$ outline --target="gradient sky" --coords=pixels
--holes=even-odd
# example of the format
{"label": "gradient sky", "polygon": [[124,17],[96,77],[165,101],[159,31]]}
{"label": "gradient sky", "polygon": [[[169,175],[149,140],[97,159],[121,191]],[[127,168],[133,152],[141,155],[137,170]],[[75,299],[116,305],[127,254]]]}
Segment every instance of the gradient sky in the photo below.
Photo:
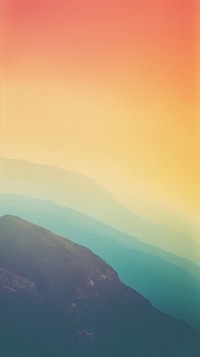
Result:
{"label": "gradient sky", "polygon": [[24,159],[40,163],[46,163],[75,171],[93,178],[113,192],[123,203],[132,208],[136,205],[145,211],[145,207],[161,206],[188,216],[198,216],[199,150],[198,142],[199,126],[197,119],[197,77],[198,53],[197,26],[198,2],[193,0],[68,0],[2,0],[0,16],[2,55],[1,65],[2,81],[1,155],[6,157]]}

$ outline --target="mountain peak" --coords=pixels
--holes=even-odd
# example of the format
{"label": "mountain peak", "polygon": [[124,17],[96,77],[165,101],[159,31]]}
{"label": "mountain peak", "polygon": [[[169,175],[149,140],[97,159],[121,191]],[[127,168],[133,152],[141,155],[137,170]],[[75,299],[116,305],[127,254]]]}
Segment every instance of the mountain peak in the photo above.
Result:
{"label": "mountain peak", "polygon": [[24,220],[21,218],[13,215],[7,214],[0,217],[0,222],[6,221],[19,220]]}
{"label": "mountain peak", "polygon": [[12,223],[17,224],[25,223],[23,224],[27,225],[25,224],[31,224],[29,223],[25,220],[24,219],[14,215],[8,214],[5,215],[1,216],[0,219],[0,224],[3,225],[1,224],[6,224],[8,225]]}

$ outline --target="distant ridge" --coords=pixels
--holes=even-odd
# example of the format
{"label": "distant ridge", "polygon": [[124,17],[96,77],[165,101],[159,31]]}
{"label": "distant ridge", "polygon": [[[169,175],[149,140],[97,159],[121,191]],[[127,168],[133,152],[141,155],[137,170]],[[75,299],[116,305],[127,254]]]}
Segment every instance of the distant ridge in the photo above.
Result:
{"label": "distant ridge", "polygon": [[0,192],[5,193],[13,193],[21,195],[31,196],[36,198],[53,201],[58,204],[69,207],[110,225],[123,232],[128,233],[149,244],[157,246],[176,255],[182,256],[199,264],[199,246],[196,241],[189,237],[184,233],[179,232],[169,227],[160,225],[156,225],[142,218],[135,215],[117,202],[111,194],[99,184],[92,180],[79,174],[49,166],[41,165],[19,160],[4,159],[0,158],[0,167],[2,171],[0,185]]}

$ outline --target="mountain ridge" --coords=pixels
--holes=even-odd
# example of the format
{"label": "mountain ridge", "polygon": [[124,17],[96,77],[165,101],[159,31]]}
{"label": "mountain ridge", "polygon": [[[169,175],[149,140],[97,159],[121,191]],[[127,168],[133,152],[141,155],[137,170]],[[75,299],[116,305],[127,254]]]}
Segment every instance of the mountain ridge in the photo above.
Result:
{"label": "mountain ridge", "polygon": [[[0,349],[6,357],[15,349],[15,356],[29,352],[29,356],[48,356],[63,357],[67,352],[72,356],[107,356],[127,356],[138,354],[142,357],[146,356],[147,350],[149,356],[156,357],[160,356],[173,357],[177,352],[186,357],[197,357],[200,349],[196,334],[184,323],[160,312],[152,307],[150,303],[134,290],[127,287],[121,283],[115,271],[97,256],[87,249],[36,225],[30,223],[20,218],[7,215],[0,218],[0,302],[1,306]],[[13,343],[7,345],[10,337]]]}
{"label": "mountain ridge", "polygon": [[[175,256],[170,257],[163,253],[166,261],[160,255],[161,251],[154,251],[151,246],[147,246],[144,250],[144,243],[138,241],[133,237],[129,237],[87,216],[81,214],[70,209],[57,206],[53,203],[14,195],[4,195],[0,194],[0,214],[8,213],[17,215],[34,223],[49,229],[55,233],[66,237],[70,237],[76,243],[86,246],[109,263],[119,274],[122,281],[138,291],[145,296],[159,309],[164,312],[185,320],[197,329],[200,329],[199,305],[200,298],[199,279],[200,269],[192,264],[191,268],[192,276],[188,275],[187,270],[183,271],[182,268],[187,268],[186,261]],[[122,245],[127,238],[132,241],[132,245]],[[170,298],[169,291],[173,289],[174,299]],[[181,265],[181,269],[177,266]]]}
{"label": "mountain ridge", "polygon": [[79,174],[75,174],[62,169],[30,163],[26,161],[7,159],[1,158],[0,163],[2,171],[1,186],[0,191],[6,193],[14,193],[31,196],[36,198],[49,200],[61,205],[67,206],[78,211],[89,215],[94,218],[109,224],[121,231],[136,236],[141,240],[145,242],[189,259],[199,264],[199,256],[196,241],[186,235],[171,228],[154,224],[134,214],[125,208],[113,198],[112,194],[105,189],[93,180]]}

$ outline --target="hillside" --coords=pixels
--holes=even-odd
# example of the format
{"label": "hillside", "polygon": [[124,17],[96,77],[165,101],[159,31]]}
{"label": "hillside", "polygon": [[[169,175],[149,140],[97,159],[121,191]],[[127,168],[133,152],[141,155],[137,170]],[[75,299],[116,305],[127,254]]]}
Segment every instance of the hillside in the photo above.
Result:
{"label": "hillside", "polygon": [[[19,216],[32,222],[47,228],[57,234],[67,237],[69,236],[73,241],[87,247],[107,261],[119,274],[122,281],[139,292],[151,301],[153,305],[162,311],[186,321],[192,326],[200,331],[200,267],[191,262],[144,243],[113,228],[86,215],[80,213],[68,208],[59,206],[51,202],[39,200],[28,197],[13,195],[4,195],[0,194],[0,215],[10,214]],[[173,300],[169,292],[173,289]]]}
{"label": "hillside", "polygon": [[67,355],[76,356],[133,356],[137,354],[142,357],[148,356],[155,357],[173,357],[178,356],[199,357],[200,348],[196,334],[184,323],[162,313],[152,307],[150,303],[135,291],[121,283],[115,271],[102,260],[88,249],[76,244],[65,238],[60,237],[47,230],[16,217],[7,215],[0,218],[0,300],[1,308],[0,349],[3,356],[8,357],[14,355],[18,357],[22,355],[47,357],[52,356],[59,357]]}

